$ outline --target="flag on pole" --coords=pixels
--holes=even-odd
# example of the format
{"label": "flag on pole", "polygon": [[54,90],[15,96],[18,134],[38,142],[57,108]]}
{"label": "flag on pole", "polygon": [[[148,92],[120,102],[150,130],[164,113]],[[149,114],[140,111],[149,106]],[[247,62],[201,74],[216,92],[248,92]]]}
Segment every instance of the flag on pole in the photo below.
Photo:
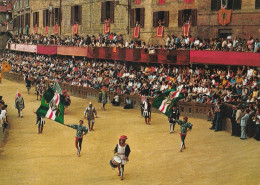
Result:
{"label": "flag on pole", "polygon": [[171,89],[159,95],[154,101],[152,105],[154,107],[158,109],[167,116],[169,117],[170,116],[172,107],[181,99],[184,98],[183,93],[180,92],[182,91],[176,91],[173,89]]}
{"label": "flag on pole", "polygon": [[49,119],[53,120],[62,124],[64,123],[64,96],[55,92],[54,91],[52,88],[49,88],[45,93],[41,101],[41,105],[40,106],[36,112],[36,114],[42,116],[40,117],[45,117]]}
{"label": "flag on pole", "polygon": [[2,62],[2,70],[3,72],[7,72],[11,70],[11,66],[6,62]]}

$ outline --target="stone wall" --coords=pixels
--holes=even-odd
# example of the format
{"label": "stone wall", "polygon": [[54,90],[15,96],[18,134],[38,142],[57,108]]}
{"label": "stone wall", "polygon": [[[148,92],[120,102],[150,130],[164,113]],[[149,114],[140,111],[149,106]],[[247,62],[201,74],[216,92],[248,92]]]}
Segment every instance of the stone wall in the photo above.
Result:
{"label": "stone wall", "polygon": [[[218,24],[217,19],[218,11],[211,11],[211,0],[194,0],[194,3],[188,4],[184,4],[184,0],[166,0],[165,5],[158,6],[158,0],[142,0],[140,5],[135,5],[134,0],[130,0],[132,5],[131,8],[145,8],[145,13],[144,28],[141,28],[140,33],[141,39],[147,42],[165,44],[165,39],[156,39],[155,36],[156,28],[153,28],[153,12],[160,11],[169,11],[169,27],[165,28],[165,32],[164,37],[166,38],[167,34],[173,34],[180,37],[182,34],[182,27],[178,27],[178,10],[189,9],[197,9],[197,26],[193,26],[191,29],[191,34],[195,37],[199,36],[201,38],[213,38],[218,37],[218,29],[231,29],[232,36],[239,36],[246,39],[250,35],[259,36],[260,32],[260,9],[255,9],[255,0],[242,0],[242,6],[241,10],[232,10],[231,24],[224,26]],[[70,23],[71,11],[71,6],[76,5],[82,5],[82,25],[80,25],[79,30],[81,36],[91,35],[99,33],[103,33],[103,24],[101,24],[101,2],[104,0],[62,0],[62,26],[61,24],[62,35],[72,35],[72,28]],[[127,0],[119,0],[119,5],[115,5],[114,23],[111,24],[111,32],[115,32],[119,34],[123,34],[125,39],[132,39],[132,28],[130,28],[130,33],[127,32],[128,20]],[[15,13],[17,15],[29,12],[31,12],[31,22],[30,33],[33,33],[33,12],[39,11],[39,33],[44,34],[44,29],[42,25],[43,10],[49,8],[50,3],[57,9],[60,5],[60,0],[30,0],[30,9],[24,9]],[[53,33],[53,27],[49,27],[49,33]]]}

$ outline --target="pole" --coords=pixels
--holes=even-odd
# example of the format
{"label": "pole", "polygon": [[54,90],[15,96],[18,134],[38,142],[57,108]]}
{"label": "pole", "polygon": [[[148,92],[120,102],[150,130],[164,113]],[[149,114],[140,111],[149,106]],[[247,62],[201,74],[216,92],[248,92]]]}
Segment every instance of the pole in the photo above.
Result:
{"label": "pole", "polygon": [[61,32],[62,28],[61,24],[62,20],[61,18],[62,12],[62,0],[60,0],[60,6],[59,19],[60,32],[60,36],[61,36]]}

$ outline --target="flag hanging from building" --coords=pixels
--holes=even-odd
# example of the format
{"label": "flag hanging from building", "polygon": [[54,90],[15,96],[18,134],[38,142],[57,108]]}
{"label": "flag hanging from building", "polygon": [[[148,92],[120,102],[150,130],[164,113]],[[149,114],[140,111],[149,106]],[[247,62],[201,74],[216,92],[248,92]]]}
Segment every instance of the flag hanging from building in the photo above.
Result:
{"label": "flag hanging from building", "polygon": [[184,3],[193,3],[195,1],[193,0],[184,0]]}
{"label": "flag hanging from building", "polygon": [[184,98],[183,92],[182,94],[181,91],[176,91],[172,89],[171,89],[159,95],[154,101],[152,105],[154,107],[158,109],[167,116],[169,117],[171,113],[172,108],[180,99]]}
{"label": "flag hanging from building", "polygon": [[45,26],[45,34],[48,34],[48,26]]}
{"label": "flag hanging from building", "polygon": [[189,37],[190,36],[190,32],[191,24],[189,23],[185,23],[183,26],[183,36],[188,36]]}
{"label": "flag hanging from building", "polygon": [[141,4],[141,0],[135,0],[135,5],[140,5]]}
{"label": "flag hanging from building", "polygon": [[140,34],[140,26],[136,26],[133,31],[133,37],[134,39],[138,39]]}
{"label": "flag hanging from building", "polygon": [[11,70],[11,66],[6,62],[2,62],[2,72],[7,72]]}
{"label": "flag hanging from building", "polygon": [[165,4],[165,0],[158,0],[158,5],[164,5]]}
{"label": "flag hanging from building", "polygon": [[62,124],[64,124],[64,100],[65,102],[64,96],[55,92],[54,91],[52,88],[49,88],[45,93],[41,101],[41,105],[40,106],[36,112],[36,114],[42,117],[45,117],[49,119],[53,120]]}
{"label": "flag hanging from building", "polygon": [[164,26],[158,26],[156,29],[156,37],[158,38],[162,38],[163,36],[164,30]]}
{"label": "flag hanging from building", "polygon": [[231,10],[226,10],[224,7],[222,8],[218,11],[218,20],[219,24],[223,25],[224,27],[227,23],[228,25],[231,21]]}

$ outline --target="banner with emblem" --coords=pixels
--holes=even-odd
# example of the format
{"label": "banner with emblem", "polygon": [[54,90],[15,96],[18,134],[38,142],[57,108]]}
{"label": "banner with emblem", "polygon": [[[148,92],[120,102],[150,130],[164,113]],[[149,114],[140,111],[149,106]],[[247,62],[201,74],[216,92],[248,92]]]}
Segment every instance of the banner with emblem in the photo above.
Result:
{"label": "banner with emblem", "polygon": [[7,72],[11,70],[11,65],[10,65],[6,62],[2,62],[2,72]]}
{"label": "banner with emblem", "polygon": [[158,0],[158,5],[164,5],[165,4],[165,0]]}
{"label": "banner with emblem", "polygon": [[231,10],[226,10],[224,7],[222,8],[218,11],[218,23],[224,26],[227,24],[229,24],[231,21]]}
{"label": "banner with emblem", "polygon": [[135,5],[140,5],[141,4],[141,0],[135,0]]}
{"label": "banner with emblem", "polygon": [[49,119],[53,120],[62,124],[64,124],[64,107],[65,97],[62,95],[56,92],[51,88],[49,88],[45,93],[41,101],[41,105],[40,106],[36,112],[36,114],[42,117],[45,117]]}
{"label": "banner with emblem", "polygon": [[182,90],[176,91],[173,89],[166,91],[158,96],[154,101],[152,105],[154,107],[158,109],[167,116],[169,117],[170,116],[172,107],[176,105],[176,103],[181,99],[185,97],[181,91]]}

